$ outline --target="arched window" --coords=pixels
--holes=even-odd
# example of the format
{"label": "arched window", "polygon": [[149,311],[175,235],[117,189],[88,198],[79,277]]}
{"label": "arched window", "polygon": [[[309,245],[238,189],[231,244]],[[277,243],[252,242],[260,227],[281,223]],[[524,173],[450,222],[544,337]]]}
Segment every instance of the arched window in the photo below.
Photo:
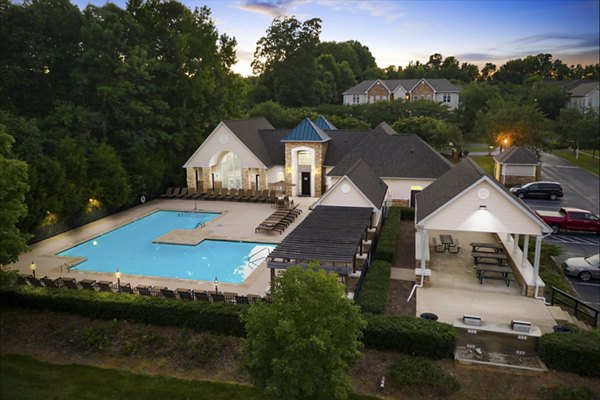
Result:
{"label": "arched window", "polygon": [[231,189],[231,188],[238,189],[242,187],[241,168],[241,164],[239,159],[233,152],[227,152],[221,159],[220,164],[222,176],[223,187]]}

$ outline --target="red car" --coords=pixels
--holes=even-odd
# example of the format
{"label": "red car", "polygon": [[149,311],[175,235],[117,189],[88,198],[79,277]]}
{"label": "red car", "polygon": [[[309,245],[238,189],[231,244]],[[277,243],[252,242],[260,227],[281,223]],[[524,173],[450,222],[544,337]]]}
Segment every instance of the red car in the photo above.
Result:
{"label": "red car", "polygon": [[557,212],[536,210],[536,212],[552,229],[554,234],[558,233],[562,230],[569,230],[595,232],[600,235],[600,220],[598,216],[586,210],[564,207]]}

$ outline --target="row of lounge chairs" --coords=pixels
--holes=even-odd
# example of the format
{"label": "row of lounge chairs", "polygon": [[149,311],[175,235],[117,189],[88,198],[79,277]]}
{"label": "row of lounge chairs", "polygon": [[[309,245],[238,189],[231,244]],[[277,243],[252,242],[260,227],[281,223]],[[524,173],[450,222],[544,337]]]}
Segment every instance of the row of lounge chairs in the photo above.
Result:
{"label": "row of lounge chairs", "polygon": [[236,304],[253,304],[259,301],[271,302],[269,298],[251,294],[245,296],[232,292],[220,292],[179,288],[173,290],[166,287],[156,286],[139,285],[134,288],[128,283],[120,283],[116,285],[109,281],[99,281],[84,279],[76,282],[75,278],[63,277],[53,279],[46,277],[38,279],[31,275],[21,274],[18,279],[18,283],[38,287],[56,288],[77,289],[84,289],[105,292],[137,294],[141,296],[148,296],[195,301],[231,303]]}
{"label": "row of lounge chairs", "polygon": [[279,209],[266,219],[262,222],[255,228],[255,232],[279,232],[281,235],[289,225],[300,215],[302,211],[296,206],[289,208],[283,208]]}
{"label": "row of lounge chairs", "polygon": [[[277,195],[276,190],[261,190],[257,191],[252,189],[229,189],[225,188],[213,189],[199,190],[184,188],[169,188],[164,195],[160,196],[163,198],[179,198],[199,200],[239,201],[250,202],[259,202],[276,204],[282,200]],[[289,203],[289,197],[287,197],[287,203]],[[284,196],[283,200],[284,204],[286,199]]]}

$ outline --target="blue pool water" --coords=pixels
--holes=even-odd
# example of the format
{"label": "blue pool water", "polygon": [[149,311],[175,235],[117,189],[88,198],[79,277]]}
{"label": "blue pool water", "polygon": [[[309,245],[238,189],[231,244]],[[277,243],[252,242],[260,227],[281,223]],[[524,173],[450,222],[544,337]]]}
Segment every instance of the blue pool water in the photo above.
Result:
{"label": "blue pool water", "polygon": [[158,211],[143,218],[59,253],[58,256],[75,256],[84,257],[88,260],[76,265],[75,270],[115,273],[117,269],[122,273],[138,275],[213,281],[217,277],[220,282],[239,283],[245,279],[275,245],[256,243],[206,240],[195,246],[184,245],[158,244],[151,242],[174,229],[193,229],[211,220],[220,214],[167,211]]}

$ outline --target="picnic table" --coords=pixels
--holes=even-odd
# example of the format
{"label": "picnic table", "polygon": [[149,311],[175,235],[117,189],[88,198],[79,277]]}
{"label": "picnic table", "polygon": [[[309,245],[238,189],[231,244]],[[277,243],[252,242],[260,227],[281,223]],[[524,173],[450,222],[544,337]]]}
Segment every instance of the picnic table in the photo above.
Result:
{"label": "picnic table", "polygon": [[507,263],[507,255],[503,253],[481,252],[474,251],[472,254],[475,264],[497,264],[501,265]]}
{"label": "picnic table", "polygon": [[475,264],[474,267],[476,271],[477,277],[479,280],[480,284],[482,284],[484,279],[488,279],[503,280],[508,287],[511,281],[514,281],[512,271],[508,266],[496,265],[479,264]]}
{"label": "picnic table", "polygon": [[482,252],[486,250],[487,249],[489,249],[496,253],[499,253],[504,251],[504,247],[502,244],[498,243],[491,243],[475,242],[471,242],[470,245],[472,247],[472,251],[475,252]]}

